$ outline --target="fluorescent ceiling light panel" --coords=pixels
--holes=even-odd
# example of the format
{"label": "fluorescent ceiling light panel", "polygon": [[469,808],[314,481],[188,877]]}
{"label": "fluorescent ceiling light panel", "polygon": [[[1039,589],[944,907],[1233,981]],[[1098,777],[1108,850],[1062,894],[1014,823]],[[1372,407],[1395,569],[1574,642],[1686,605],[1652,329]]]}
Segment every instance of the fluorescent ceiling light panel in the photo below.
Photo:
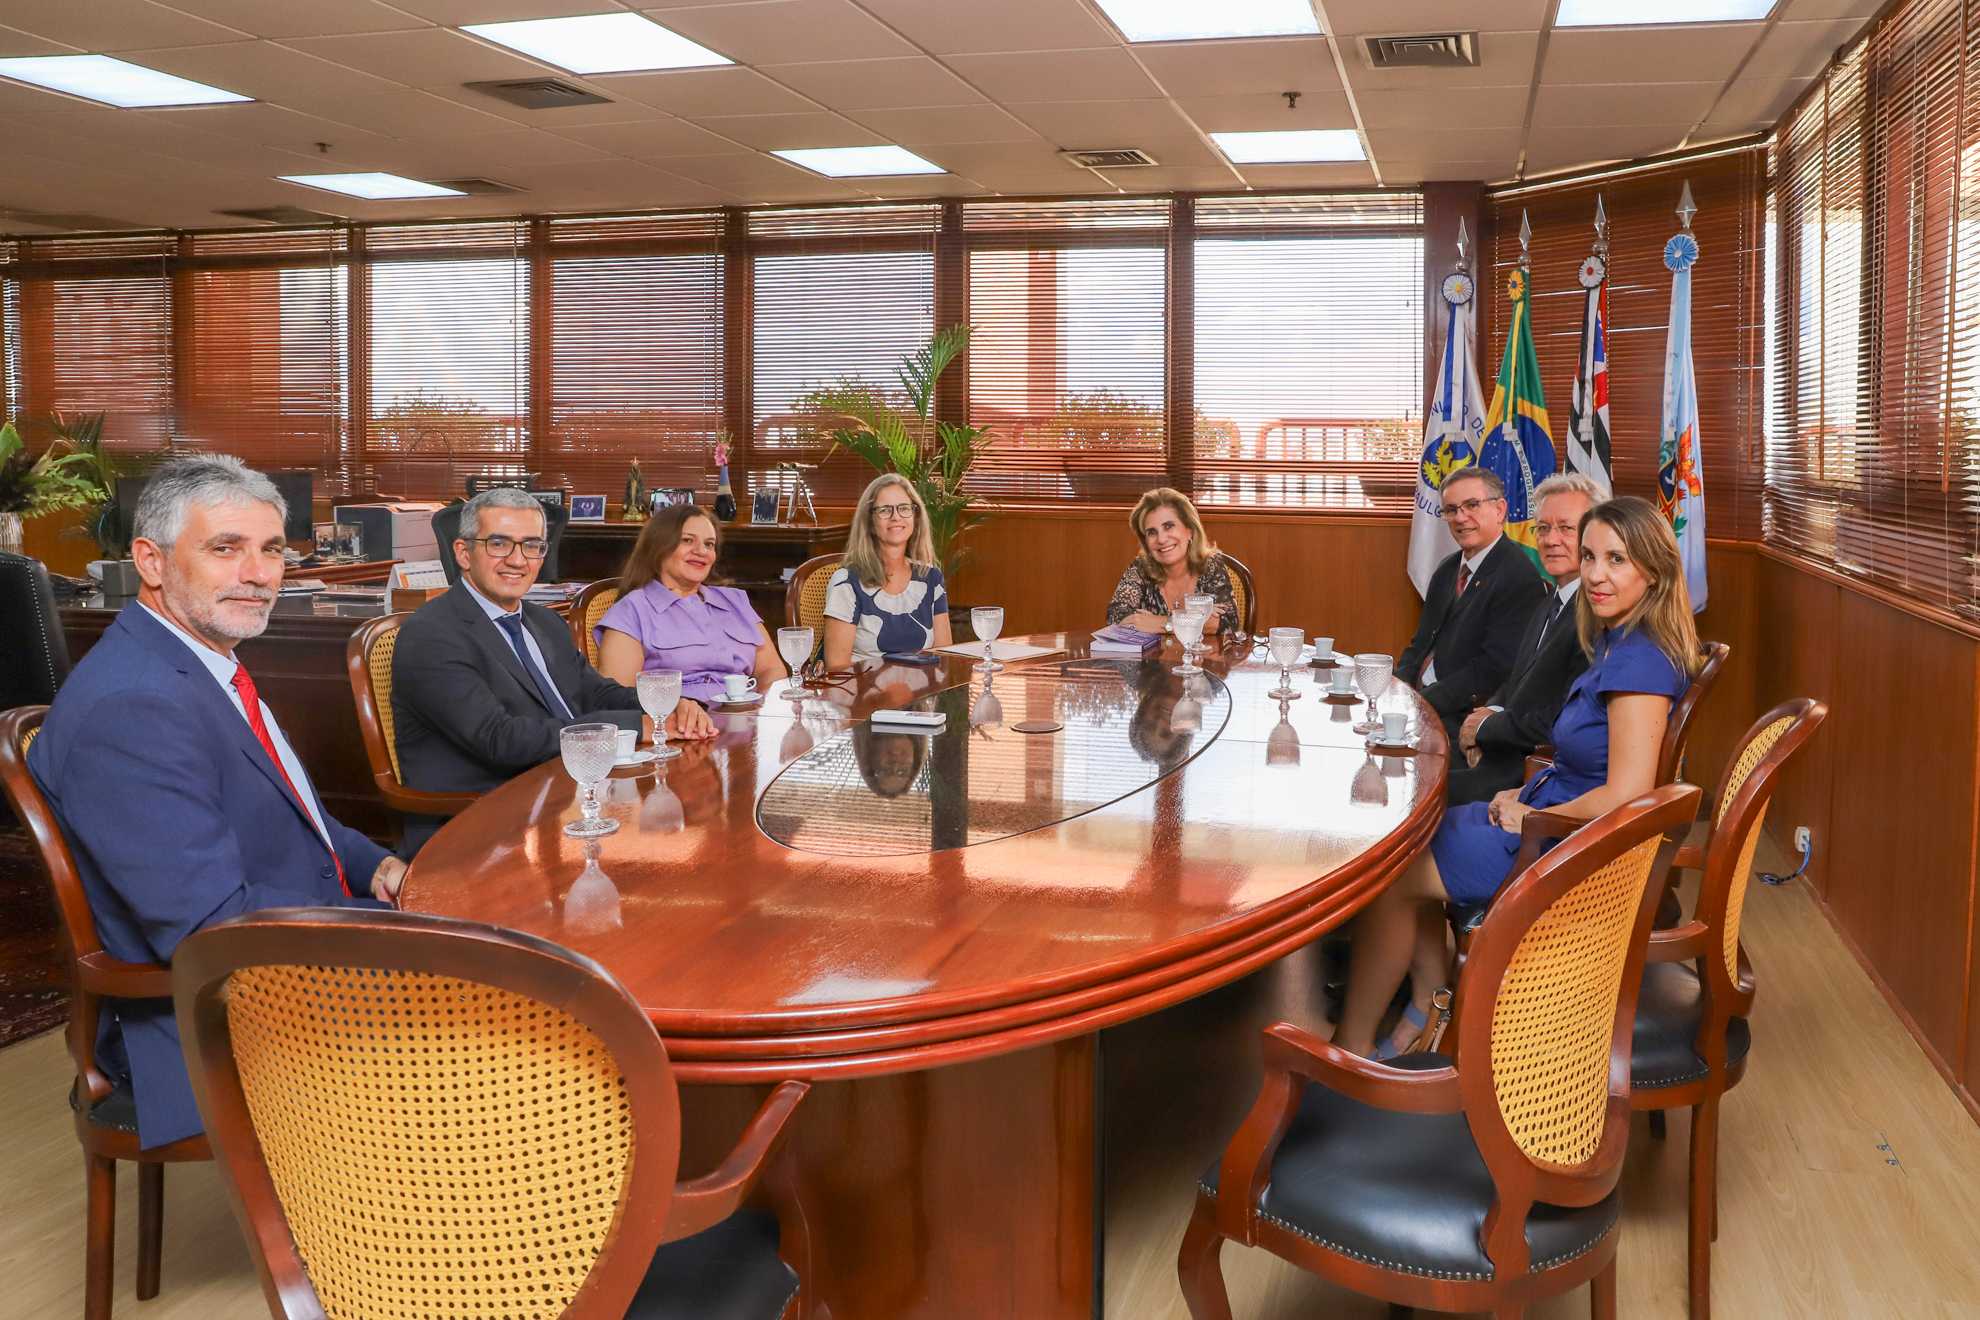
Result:
{"label": "fluorescent ceiling light panel", "polygon": [[373,200],[419,198],[467,195],[460,190],[422,182],[387,173],[371,172],[288,176],[277,176],[283,180],[350,196]]}
{"label": "fluorescent ceiling light panel", "polygon": [[1556,27],[1635,26],[1753,21],[1765,18],[1775,6],[1776,0],[1562,0],[1555,22]]}
{"label": "fluorescent ceiling light panel", "polygon": [[941,174],[948,171],[899,146],[887,145],[823,149],[781,150],[771,153],[781,158],[827,177],[866,177]]}
{"label": "fluorescent ceiling light panel", "polygon": [[636,13],[623,12],[585,16],[464,25],[462,30],[578,74],[599,74],[724,65],[734,62]]}
{"label": "fluorescent ceiling light panel", "polygon": [[1269,36],[1318,34],[1321,30],[1309,0],[1217,0],[1216,4],[1201,0],[1098,0],[1099,5],[1129,42],[1156,42]]}
{"label": "fluorescent ceiling light panel", "polygon": [[0,58],[0,77],[62,92],[117,107],[134,108],[244,102],[254,99],[103,55]]}
{"label": "fluorescent ceiling light panel", "polygon": [[1216,133],[1210,135],[1229,160],[1238,164],[1363,161],[1367,158],[1356,130],[1323,130]]}

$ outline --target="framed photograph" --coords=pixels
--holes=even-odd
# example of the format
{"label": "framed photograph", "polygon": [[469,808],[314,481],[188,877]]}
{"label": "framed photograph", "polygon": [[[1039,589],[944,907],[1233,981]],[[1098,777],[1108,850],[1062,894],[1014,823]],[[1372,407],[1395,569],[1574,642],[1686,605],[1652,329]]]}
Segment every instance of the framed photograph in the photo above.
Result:
{"label": "framed photograph", "polygon": [[570,522],[604,522],[606,514],[606,495],[573,495],[570,499]]}

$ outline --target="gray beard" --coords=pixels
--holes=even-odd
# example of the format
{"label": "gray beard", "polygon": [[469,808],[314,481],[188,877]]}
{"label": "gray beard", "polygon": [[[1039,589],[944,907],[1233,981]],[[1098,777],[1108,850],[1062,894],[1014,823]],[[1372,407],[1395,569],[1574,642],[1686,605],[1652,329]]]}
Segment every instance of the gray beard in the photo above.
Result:
{"label": "gray beard", "polygon": [[[266,628],[276,593],[269,592],[258,617],[244,632],[238,630],[242,625],[223,621],[217,596],[203,598],[168,568],[161,593],[173,612],[191,623],[194,631],[205,639],[230,649],[239,642],[259,636]],[[234,588],[235,592],[253,590],[245,588]]]}

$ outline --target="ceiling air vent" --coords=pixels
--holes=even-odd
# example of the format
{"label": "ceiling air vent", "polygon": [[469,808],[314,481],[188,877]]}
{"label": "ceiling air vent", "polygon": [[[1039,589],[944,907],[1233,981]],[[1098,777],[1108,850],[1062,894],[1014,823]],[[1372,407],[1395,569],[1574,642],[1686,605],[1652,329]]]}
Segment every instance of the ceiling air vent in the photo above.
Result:
{"label": "ceiling air vent", "polygon": [[218,214],[274,225],[308,225],[338,222],[342,217],[294,206],[277,206],[266,208],[219,210]]}
{"label": "ceiling air vent", "polygon": [[434,184],[468,194],[505,194],[523,192],[525,188],[479,177],[444,179],[431,180]]}
{"label": "ceiling air vent", "polygon": [[1154,166],[1158,163],[1152,156],[1138,149],[1110,149],[1104,150],[1066,151],[1059,153],[1075,165],[1090,169],[1109,169]]}
{"label": "ceiling air vent", "polygon": [[1475,67],[1478,63],[1477,32],[1460,32],[1371,36],[1363,38],[1365,52],[1370,64],[1377,68],[1422,67]]}
{"label": "ceiling air vent", "polygon": [[570,83],[551,78],[470,82],[464,86],[526,109],[538,110],[581,105],[610,104],[609,98]]}

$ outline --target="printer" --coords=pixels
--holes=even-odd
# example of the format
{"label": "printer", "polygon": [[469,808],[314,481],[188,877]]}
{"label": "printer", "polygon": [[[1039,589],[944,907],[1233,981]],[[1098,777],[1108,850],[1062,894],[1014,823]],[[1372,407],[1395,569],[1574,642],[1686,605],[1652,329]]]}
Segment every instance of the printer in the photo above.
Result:
{"label": "printer", "polygon": [[441,558],[432,526],[433,515],[445,507],[445,502],[394,500],[333,506],[333,521],[358,526],[361,534],[361,553],[366,561],[398,559],[410,562],[429,561]]}

